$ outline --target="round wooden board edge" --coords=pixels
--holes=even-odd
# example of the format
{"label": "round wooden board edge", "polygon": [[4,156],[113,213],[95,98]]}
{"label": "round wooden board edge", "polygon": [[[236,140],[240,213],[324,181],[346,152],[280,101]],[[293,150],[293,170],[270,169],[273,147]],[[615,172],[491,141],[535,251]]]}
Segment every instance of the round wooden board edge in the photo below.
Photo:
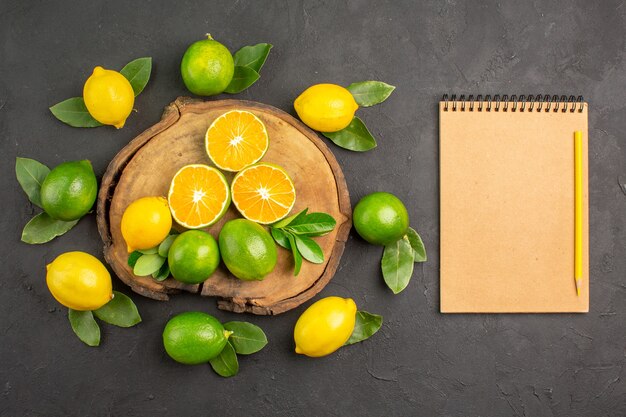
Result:
{"label": "round wooden board edge", "polygon": [[288,113],[269,105],[251,101],[230,99],[209,101],[187,97],[180,97],[165,107],[160,121],[137,136],[119,151],[109,164],[102,178],[97,200],[97,227],[104,244],[104,258],[119,278],[135,292],[143,296],[157,300],[168,300],[170,295],[181,291],[200,292],[200,285],[185,285],[174,281],[174,286],[164,284],[148,278],[138,281],[136,277],[130,275],[113,261],[111,255],[112,240],[109,224],[109,212],[111,200],[120,177],[125,167],[138,151],[155,136],[175,124],[185,112],[202,112],[205,107],[224,106],[239,104],[265,111],[271,111],[273,115],[294,126],[312,142],[323,154],[332,170],[338,189],[338,200],[340,212],[344,215],[346,220],[339,225],[335,244],[324,271],[314,283],[304,291],[292,297],[269,306],[264,306],[252,299],[218,297],[218,309],[236,312],[247,312],[259,315],[273,315],[282,313],[296,307],[313,297],[325,287],[337,270],[352,224],[352,213],[348,189],[343,173],[334,155],[318,135]]}

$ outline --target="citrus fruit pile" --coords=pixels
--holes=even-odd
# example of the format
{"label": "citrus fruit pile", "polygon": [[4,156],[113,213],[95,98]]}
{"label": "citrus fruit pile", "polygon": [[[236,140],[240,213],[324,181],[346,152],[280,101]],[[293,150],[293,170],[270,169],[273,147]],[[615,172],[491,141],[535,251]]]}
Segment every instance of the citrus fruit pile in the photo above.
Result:
{"label": "citrus fruit pile", "polygon": [[[203,139],[207,155],[214,166],[203,164],[194,164],[181,167],[172,178],[167,198],[160,196],[143,197],[133,202],[126,208],[122,217],[121,230],[130,254],[137,250],[142,254],[131,264],[136,275],[152,275],[156,279],[164,279],[170,274],[174,279],[187,284],[200,284],[216,271],[221,259],[234,276],[242,280],[263,280],[277,264],[277,250],[272,236],[262,225],[272,224],[286,217],[295,204],[296,194],[294,184],[285,170],[277,165],[259,161],[265,154],[269,146],[269,138],[264,123],[250,111],[234,110],[220,115],[209,126]],[[212,235],[200,229],[213,225],[221,219],[229,208],[231,200],[243,218],[230,220],[222,226],[217,243]],[[180,234],[170,234],[172,219],[187,230]],[[222,171],[237,172],[230,185]],[[166,261],[168,270],[163,270]],[[167,238],[168,246],[164,245]]]}
{"label": "citrus fruit pile", "polygon": [[[303,258],[316,265],[324,262],[324,250],[311,239],[331,233],[337,222],[327,213],[308,213],[308,208],[289,216],[296,202],[295,186],[288,173],[281,166],[263,160],[270,145],[270,138],[262,117],[246,110],[231,110],[215,118],[199,141],[204,143],[207,162],[180,167],[171,179],[167,195],[141,196],[126,206],[120,224],[121,233],[129,254],[128,263],[136,276],[149,276],[158,281],[171,278],[188,285],[201,284],[212,276],[222,262],[234,277],[244,281],[262,281],[277,265],[277,244],[293,253],[295,276],[299,273]],[[105,265],[92,255],[77,250],[60,255],[47,266],[46,282],[52,296],[69,310],[68,316],[73,330],[84,343],[96,347],[100,341],[100,330],[95,318],[120,327],[131,327],[142,320],[131,298],[112,290],[111,277]],[[52,170],[34,160],[19,157],[15,166],[18,180],[32,203],[44,210],[28,223],[21,239],[28,243],[43,243],[68,231],[79,219],[90,211],[96,198],[98,185],[90,161],[65,162]],[[222,377],[234,376],[238,370],[237,356],[259,352],[268,342],[262,329],[249,323],[234,321],[222,324],[214,317],[201,312],[186,312],[170,318],[163,331],[163,345],[168,355],[177,362],[190,365],[208,363]],[[355,112],[361,107],[369,107],[387,99],[395,87],[378,81],[365,81],[344,87],[334,84],[316,84],[307,89],[294,101],[294,108],[302,121],[340,146],[353,151],[366,151],[376,146],[376,142]],[[355,229],[367,242],[385,247],[381,264],[385,282],[396,294],[406,287],[413,271],[413,263],[426,261],[426,255],[421,238],[410,226],[408,212],[400,199],[389,193],[377,192],[365,196],[355,207],[353,217]],[[57,118],[73,127],[95,127],[103,124],[122,128],[133,109],[135,98],[144,88],[150,76],[152,58],[140,58],[128,64],[119,72],[97,66],[83,85],[83,96],[70,99],[49,108]],[[209,36],[188,46],[180,64],[182,80],[191,93],[203,96],[239,92],[255,83],[272,46],[266,43],[243,47],[233,55],[226,47]],[[383,317],[358,310],[353,299],[330,296],[313,303],[298,319],[293,332],[296,353],[312,357],[327,356],[343,346],[366,340],[380,329]],[[215,236],[204,229],[219,223],[232,203],[242,217],[226,221]]]}

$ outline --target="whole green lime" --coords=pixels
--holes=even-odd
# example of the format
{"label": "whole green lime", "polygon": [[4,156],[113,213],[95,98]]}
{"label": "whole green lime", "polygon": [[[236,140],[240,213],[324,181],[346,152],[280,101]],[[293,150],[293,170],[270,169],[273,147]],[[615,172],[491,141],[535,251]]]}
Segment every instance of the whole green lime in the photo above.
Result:
{"label": "whole green lime", "polygon": [[64,162],[51,170],[44,180],[40,189],[42,207],[48,215],[55,219],[66,221],[70,221],[78,219],[85,215],[92,207],[96,198],[98,184],[91,164],[88,160]]}
{"label": "whole green lime", "polygon": [[235,219],[225,223],[219,235],[219,246],[223,261],[231,273],[238,278],[244,280],[261,280],[274,269],[277,261],[277,253],[276,246],[270,233],[260,225],[247,219]]}
{"label": "whole green lime", "polygon": [[406,234],[409,224],[409,219],[407,211],[402,201],[392,194],[384,192],[376,192],[365,196],[359,202],[354,209],[353,214],[353,223],[359,235],[368,242],[377,245],[387,245],[395,242]]}
{"label": "whole green lime", "polygon": [[226,331],[221,323],[213,316],[200,312],[185,312],[175,316],[169,320],[164,329],[163,334],[163,342],[166,351],[171,358],[180,363],[192,365],[205,363],[219,355],[225,346],[229,337],[232,332]]}
{"label": "whole green lime", "polygon": [[197,95],[206,96],[211,96],[223,92],[230,83],[233,77],[234,71],[234,60],[229,50],[222,44],[214,40],[208,34],[208,39],[198,41],[189,46],[182,59],[181,66],[181,74],[184,82],[189,91]]}
{"label": "whole green lime", "polygon": [[218,267],[220,260],[220,254],[218,246],[215,240],[209,233],[199,230],[190,230],[180,234],[174,241],[170,247],[168,254],[168,262],[171,274],[178,281],[189,284],[195,284],[200,283],[209,278]]}

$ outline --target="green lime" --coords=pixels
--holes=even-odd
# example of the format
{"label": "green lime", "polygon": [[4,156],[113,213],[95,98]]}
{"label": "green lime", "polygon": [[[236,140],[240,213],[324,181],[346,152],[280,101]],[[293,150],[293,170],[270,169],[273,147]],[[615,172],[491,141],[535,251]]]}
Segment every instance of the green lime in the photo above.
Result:
{"label": "green lime", "polygon": [[220,259],[220,254],[218,246],[215,240],[209,233],[199,230],[189,230],[181,234],[175,239],[170,248],[168,254],[168,262],[171,274],[177,280],[184,283],[193,284],[201,283],[210,277],[219,265]]}
{"label": "green lime", "polygon": [[277,250],[272,237],[267,230],[258,224],[246,219],[235,219],[225,223],[219,235],[219,245],[223,260],[230,272],[238,278],[244,280],[261,280],[274,269],[277,261]]}
{"label": "green lime", "polygon": [[42,207],[48,215],[55,219],[66,221],[70,221],[78,219],[85,215],[92,207],[96,198],[98,184],[91,163],[87,160],[62,163],[53,169],[44,180],[41,187],[41,199]]}
{"label": "green lime", "polygon": [[232,332],[226,331],[221,323],[213,316],[200,312],[185,312],[175,316],[169,320],[164,329],[163,334],[163,342],[166,351],[171,358],[180,363],[192,365],[205,363],[219,355],[225,346],[229,337]]}
{"label": "green lime", "polygon": [[409,218],[406,208],[400,199],[390,193],[382,192],[376,192],[363,197],[355,207],[353,213],[353,223],[359,235],[368,242],[377,245],[387,245],[395,242],[406,234],[409,224]]}
{"label": "green lime", "polygon": [[197,95],[206,96],[211,96],[223,92],[230,83],[233,77],[234,71],[234,60],[229,50],[222,44],[214,40],[208,34],[208,39],[198,41],[189,46],[184,55],[181,64],[181,72],[183,80],[188,90]]}

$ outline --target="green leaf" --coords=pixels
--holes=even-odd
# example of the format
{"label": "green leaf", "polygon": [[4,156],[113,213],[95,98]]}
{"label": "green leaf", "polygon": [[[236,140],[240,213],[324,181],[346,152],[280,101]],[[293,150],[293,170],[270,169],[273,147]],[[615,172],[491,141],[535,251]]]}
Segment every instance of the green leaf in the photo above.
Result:
{"label": "green leaf", "polygon": [[158,247],[153,247],[153,248],[138,250],[141,253],[145,255],[157,254],[158,252]]}
{"label": "green leaf", "polygon": [[413,249],[407,239],[403,238],[392,244],[385,247],[381,263],[382,273],[387,286],[396,294],[405,289],[411,278],[414,265],[414,260]]}
{"label": "green leaf", "polygon": [[304,235],[312,237],[321,236],[330,232],[334,229],[336,222],[334,218],[328,214],[315,212],[317,213],[310,213],[305,216],[294,219],[285,229],[297,235]]}
{"label": "green leaf", "polygon": [[51,107],[49,109],[57,119],[73,127],[82,127],[89,128],[102,126],[102,124],[93,118],[86,108],[84,101],[82,97],[74,97],[58,103]]}
{"label": "green leaf", "polygon": [[315,241],[310,238],[306,236],[302,236],[294,235],[295,243],[296,241],[297,248],[303,258],[310,262],[314,263],[319,264],[324,262],[324,256],[323,252],[321,248]]}
{"label": "green leaf", "polygon": [[160,269],[152,274],[152,276],[155,280],[160,282],[163,281],[168,278],[170,274],[170,270],[167,262],[165,262]]}
{"label": "green leaf", "polygon": [[358,105],[364,107],[372,106],[380,103],[386,100],[391,94],[394,91],[395,87],[380,81],[365,81],[351,84],[347,88],[353,96]]}
{"label": "green leaf", "polygon": [[238,321],[232,321],[223,324],[225,329],[234,332],[229,336],[229,341],[232,345],[236,353],[246,355],[258,352],[268,343],[267,337],[261,328],[251,323]]}
{"label": "green leaf", "polygon": [[377,146],[376,140],[373,137],[363,122],[359,118],[355,116],[350,124],[345,128],[336,132],[326,132],[322,134],[331,140],[337,145],[345,149],[361,152],[371,150]]}
{"label": "green leaf", "polygon": [[170,234],[158,247],[158,253],[161,257],[166,258],[167,258],[169,251],[170,248],[172,244],[178,235],[176,234]]}
{"label": "green leaf", "polygon": [[117,291],[113,291],[114,298],[106,304],[93,312],[97,318],[110,324],[120,327],[131,327],[141,322],[141,318],[134,302],[126,295]]}
{"label": "green leaf", "polygon": [[423,262],[427,261],[427,256],[424,244],[420,236],[413,228],[409,228],[406,235],[414,253],[414,262]]}
{"label": "green leaf", "polygon": [[281,229],[273,228],[273,226],[270,230],[273,237],[277,244],[284,248],[288,250],[291,250],[291,246],[288,239],[287,234],[289,232],[286,232]]}
{"label": "green leaf", "polygon": [[149,254],[147,255],[143,255],[138,258],[133,269],[133,273],[137,276],[148,276],[155,272],[159,270],[166,260],[158,254]]}
{"label": "green leaf", "polygon": [[230,83],[224,91],[225,93],[234,94],[238,93],[248,88],[257,81],[260,77],[258,73],[254,70],[250,68],[241,66],[235,66],[234,70],[234,74],[232,79]]}
{"label": "green leaf", "polygon": [[294,276],[297,276],[299,274],[302,264],[302,257],[300,253],[297,248],[297,244],[295,243],[295,239],[293,235],[291,233],[287,233],[287,237],[289,241],[293,256],[294,260]]}
{"label": "green leaf", "polygon": [[71,309],[68,309],[68,317],[72,328],[74,332],[79,338],[82,341],[89,346],[99,346],[100,342],[100,328],[95,320],[91,311],[79,311]]}
{"label": "green leaf", "polygon": [[305,209],[298,213],[291,216],[285,218],[273,224],[272,227],[280,229],[285,227],[291,223],[305,216],[306,216],[307,212],[308,212],[308,208],[305,208]]}
{"label": "green leaf", "polygon": [[15,167],[16,176],[19,183],[31,202],[36,206],[41,207],[40,189],[43,182],[50,171],[50,169],[45,165],[33,159],[17,157]]}
{"label": "green leaf", "polygon": [[383,317],[379,315],[373,314],[363,311],[357,311],[356,316],[356,320],[354,329],[349,339],[344,345],[350,345],[368,339],[379,330],[382,325]]}
{"label": "green leaf", "polygon": [[252,46],[244,46],[234,54],[234,62],[235,66],[247,67],[259,73],[266,60],[273,45],[266,43],[260,43]]}
{"label": "green leaf", "polygon": [[151,75],[152,63],[152,57],[142,57],[134,60],[127,64],[120,72],[130,83],[133,89],[135,96],[138,96],[143,90],[147,84]]}
{"label": "green leaf", "polygon": [[221,353],[216,357],[210,360],[211,366],[215,372],[219,375],[223,377],[230,377],[238,374],[239,366],[235,350],[233,345],[228,341]]}
{"label": "green leaf", "polygon": [[25,226],[23,230],[21,240],[26,243],[31,244],[40,244],[48,242],[56,237],[64,234],[76,225],[79,220],[69,221],[63,221],[54,219],[44,212],[42,212],[33,217]]}
{"label": "green leaf", "polygon": [[133,251],[133,252],[129,254],[128,261],[127,260],[128,265],[132,268],[134,268],[138,259],[143,255],[141,252],[137,251]]}

